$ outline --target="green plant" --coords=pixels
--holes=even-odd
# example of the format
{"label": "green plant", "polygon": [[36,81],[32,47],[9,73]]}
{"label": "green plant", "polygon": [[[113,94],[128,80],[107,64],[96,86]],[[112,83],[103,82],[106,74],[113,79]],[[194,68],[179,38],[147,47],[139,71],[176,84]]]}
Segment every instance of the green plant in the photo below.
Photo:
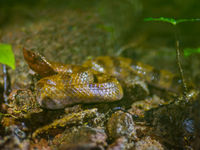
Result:
{"label": "green plant", "polygon": [[180,23],[187,22],[189,22],[200,21],[200,19],[199,18],[195,19],[181,19],[167,18],[163,17],[157,18],[148,17],[150,18],[145,18],[144,21],[157,21],[166,22],[171,24],[175,26]]}
{"label": "green plant", "polygon": [[12,69],[15,69],[15,58],[12,50],[12,46],[9,44],[1,44],[0,42],[0,63],[3,64],[10,66]]}
{"label": "green plant", "polygon": [[182,51],[184,51],[184,56],[187,57],[188,57],[194,53],[200,53],[200,48],[186,48]]}
{"label": "green plant", "polygon": [[3,95],[5,103],[7,103],[7,100],[10,88],[10,80],[6,65],[10,66],[13,69],[15,69],[15,59],[12,49],[11,45],[7,44],[0,44],[0,63],[2,64],[3,68],[3,74],[4,86],[4,90]]}
{"label": "green plant", "polygon": [[177,64],[179,69],[180,77],[181,75],[182,84],[184,91],[184,95],[186,99],[186,95],[188,91],[187,84],[186,84],[184,76],[182,67],[181,62],[181,58],[180,45],[180,41],[178,37],[177,30],[177,24],[185,22],[189,22],[200,21],[199,17],[198,19],[180,19],[168,18],[162,17],[158,18],[154,18],[150,17],[151,18],[145,18],[144,21],[151,21],[155,22],[159,21],[160,22],[164,22],[169,23],[174,26],[174,32],[176,40],[176,54]]}

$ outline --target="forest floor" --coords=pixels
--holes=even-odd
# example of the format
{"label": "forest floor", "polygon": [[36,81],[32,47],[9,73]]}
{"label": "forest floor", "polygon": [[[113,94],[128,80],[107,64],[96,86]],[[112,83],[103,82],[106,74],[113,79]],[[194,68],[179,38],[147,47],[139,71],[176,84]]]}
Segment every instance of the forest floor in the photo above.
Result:
{"label": "forest floor", "polygon": [[[95,58],[99,56],[126,57],[149,65],[159,69],[165,69],[177,74],[176,59],[175,51],[173,47],[173,40],[169,39],[167,40],[161,36],[152,41],[149,30],[138,30],[137,25],[133,25],[134,27],[130,35],[123,39],[119,37],[124,34],[123,30],[116,31],[117,29],[126,28],[126,25],[119,28],[110,26],[94,8],[86,9],[75,9],[71,7],[64,9],[50,9],[46,8],[40,11],[40,7],[29,12],[28,18],[33,17],[31,19],[25,20],[16,17],[7,24],[3,26],[0,32],[0,42],[11,44],[15,55],[16,63],[16,70],[9,69],[11,81],[11,94],[9,97],[9,105],[2,104],[0,115],[0,149],[96,149],[132,149],[139,150],[144,149],[189,148],[198,149],[199,135],[199,99],[194,96],[189,102],[185,102],[181,95],[182,93],[175,94],[157,87],[155,88],[139,79],[132,91],[128,89],[124,89],[125,92],[129,92],[121,101],[111,104],[80,104],[61,110],[48,110],[39,106],[36,101],[35,84],[39,77],[33,73],[24,59],[23,52],[23,48],[34,51],[39,53],[48,60],[59,63],[80,65],[86,60]],[[189,75],[195,83],[199,81],[198,77],[199,73],[197,69],[200,65],[198,60],[199,56],[193,56],[193,59],[187,57],[184,63],[185,74],[188,79]],[[124,110],[113,111],[117,106]],[[136,97],[132,92],[138,92]],[[149,93],[145,90],[144,83]],[[169,42],[171,46],[165,46]],[[2,85],[4,79],[0,79]],[[193,92],[189,93],[194,95],[197,93]]]}

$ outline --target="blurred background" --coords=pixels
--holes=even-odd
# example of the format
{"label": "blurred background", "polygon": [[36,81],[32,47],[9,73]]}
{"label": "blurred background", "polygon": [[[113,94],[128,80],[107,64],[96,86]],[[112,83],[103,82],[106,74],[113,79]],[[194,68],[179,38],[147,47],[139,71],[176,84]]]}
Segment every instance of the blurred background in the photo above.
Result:
{"label": "blurred background", "polygon": [[[66,63],[70,63],[67,60],[74,63],[81,63],[80,59],[87,57],[99,55],[113,55],[129,57],[155,66],[159,68],[165,68],[177,72],[175,61],[175,45],[174,28],[171,24],[156,22],[144,22],[144,18],[149,17],[169,17],[178,19],[187,18],[200,18],[199,7],[200,9],[200,2],[197,0],[184,1],[180,0],[165,0],[163,1],[153,0],[83,0],[27,0],[0,0],[0,38],[1,42],[14,43],[9,36],[4,36],[11,32],[13,38],[13,32],[19,29],[27,35],[18,36],[17,40],[22,39],[19,43],[26,46],[37,49],[44,55],[55,60],[59,57],[59,61]],[[200,22],[181,23],[177,27],[177,31],[179,34],[181,49],[188,48],[196,48],[200,47],[200,29],[199,31]],[[191,76],[191,70],[194,70],[190,63],[196,64],[196,68],[200,66],[198,62],[191,62],[191,56],[185,63],[186,73],[188,72]],[[54,49],[55,53],[51,52],[55,57],[51,56],[46,50]],[[27,41],[36,41],[31,43],[27,44]],[[80,50],[82,57],[76,56],[74,55],[80,55]],[[200,58],[196,53],[194,57]],[[195,76],[199,73],[192,72]],[[63,52],[68,48],[68,52]],[[38,32],[36,39],[35,33]],[[50,23],[44,24],[45,21]],[[28,35],[30,37],[25,39]],[[71,53],[69,56],[69,50]],[[52,45],[52,40],[54,41]]]}
{"label": "blurred background", "polygon": [[[73,9],[86,11],[90,11],[100,16],[105,23],[105,30],[112,32],[113,36],[119,45],[125,43],[132,38],[136,38],[139,34],[147,32],[150,34],[148,38],[153,41],[157,39],[158,37],[167,38],[170,36],[173,31],[169,25],[157,23],[147,23],[142,21],[146,17],[170,17],[179,19],[184,18],[200,18],[199,7],[200,9],[200,2],[197,0],[184,1],[180,0],[163,0],[165,1],[152,0],[148,1],[144,0],[102,0],[55,0],[0,0],[0,28],[2,29],[5,27],[14,23],[21,24],[27,23],[29,21],[36,21],[42,17],[43,17],[45,12],[49,13],[57,11],[61,12],[67,9]],[[200,33],[199,29],[200,23],[185,23],[180,25],[179,29],[181,32],[182,41],[185,46],[199,46],[198,34]],[[170,39],[167,44],[171,44]]]}

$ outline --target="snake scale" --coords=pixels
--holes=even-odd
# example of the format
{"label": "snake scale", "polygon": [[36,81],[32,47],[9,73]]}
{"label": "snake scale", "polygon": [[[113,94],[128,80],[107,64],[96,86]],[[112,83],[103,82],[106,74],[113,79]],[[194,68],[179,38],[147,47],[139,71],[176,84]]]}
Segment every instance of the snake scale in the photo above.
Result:
{"label": "snake scale", "polygon": [[42,77],[37,83],[36,86],[37,100],[41,106],[50,109],[60,109],[72,104],[81,103],[89,103],[106,102],[110,102],[120,100],[123,96],[123,90],[121,85],[118,81],[122,81],[131,75],[136,75],[142,78],[150,84],[155,85],[159,87],[164,89],[177,91],[181,90],[180,81],[179,77],[168,71],[164,70],[157,70],[151,66],[138,62],[133,61],[132,59],[121,57],[100,56],[92,60],[88,60],[81,65],[73,65],[56,63],[56,62],[47,61],[45,57],[44,57],[39,54],[29,50],[23,49],[24,57],[30,68],[37,73]]}

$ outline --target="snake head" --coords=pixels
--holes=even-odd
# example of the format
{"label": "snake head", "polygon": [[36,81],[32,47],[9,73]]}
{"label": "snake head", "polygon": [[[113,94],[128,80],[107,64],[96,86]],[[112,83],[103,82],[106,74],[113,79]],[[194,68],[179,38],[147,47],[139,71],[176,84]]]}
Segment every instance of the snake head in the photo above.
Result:
{"label": "snake head", "polygon": [[50,62],[47,61],[45,57],[41,56],[40,54],[27,49],[23,48],[23,52],[24,58],[27,63],[32,70],[37,73],[41,76],[44,77],[52,75],[57,74],[57,73],[53,68]]}

